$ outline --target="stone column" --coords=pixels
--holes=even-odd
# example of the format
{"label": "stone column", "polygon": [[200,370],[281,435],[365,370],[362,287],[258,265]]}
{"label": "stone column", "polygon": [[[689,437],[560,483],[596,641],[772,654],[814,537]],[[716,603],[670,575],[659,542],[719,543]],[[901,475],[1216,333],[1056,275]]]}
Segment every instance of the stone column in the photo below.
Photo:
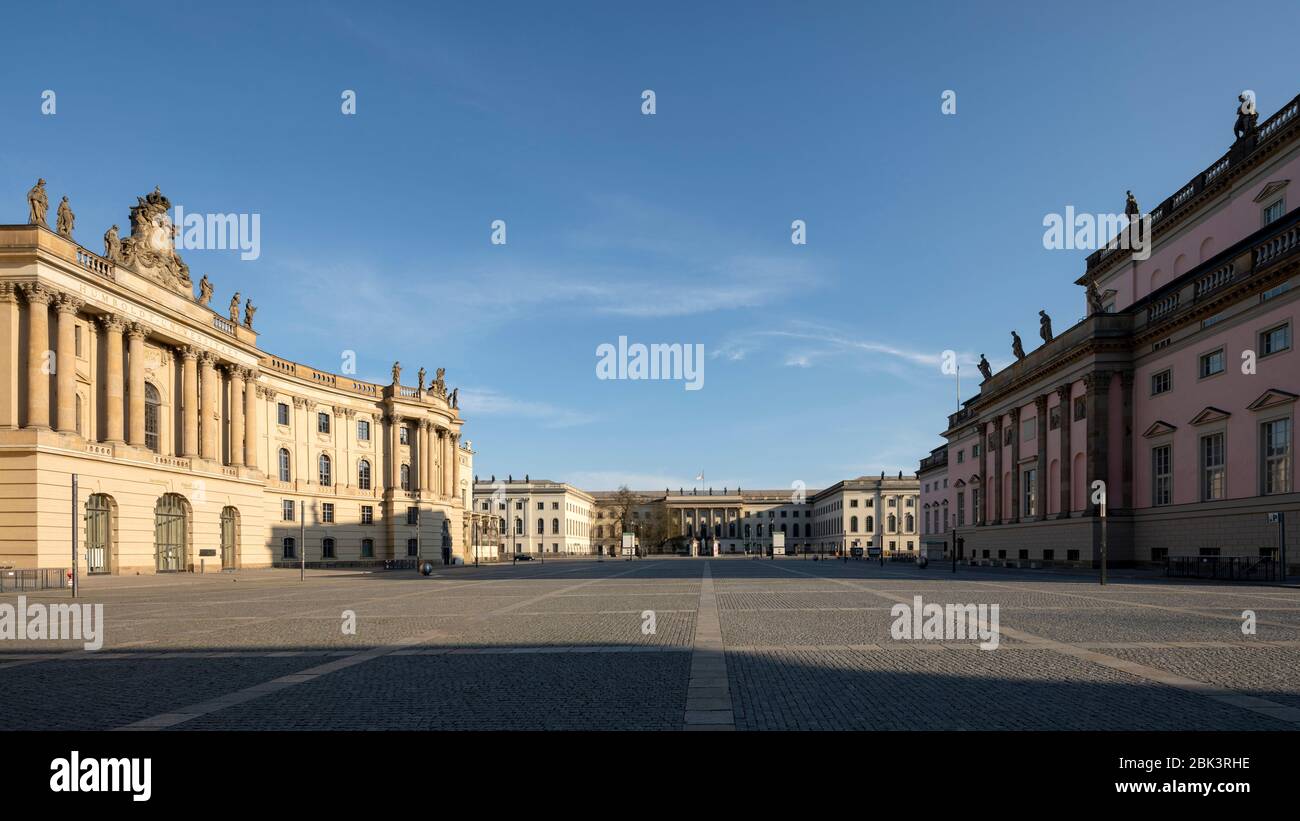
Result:
{"label": "stone column", "polygon": [[244,466],[244,394],[247,369],[237,365],[227,365],[226,370],[229,378],[230,392],[229,404],[230,414],[230,453],[229,464],[233,466]]}
{"label": "stone column", "polygon": [[[1087,393],[1086,446],[1087,475],[1084,480],[1086,488],[1090,490],[1092,481],[1099,480],[1107,482],[1107,496],[1111,494],[1108,469],[1109,393],[1111,371],[1099,370],[1085,375],[1084,380]],[[1088,492],[1085,507],[1093,515],[1099,515],[1099,509],[1091,503],[1092,495]]]}
{"label": "stone column", "polygon": [[[991,437],[989,433],[989,426],[981,421],[977,427],[980,450],[980,498],[976,516],[976,525],[985,526],[990,520],[987,514],[990,496],[988,478],[988,460],[990,456],[989,442]],[[940,523],[936,523],[934,533],[943,533]],[[936,517],[939,511],[936,509]]]}
{"label": "stone column", "polygon": [[1032,512],[1038,521],[1045,520],[1048,502],[1048,463],[1047,452],[1049,417],[1047,408],[1048,402],[1048,394],[1043,394],[1035,398],[1036,420],[1036,435],[1037,457],[1035,497],[1036,501],[1036,510]]}
{"label": "stone column", "polygon": [[416,461],[419,467],[416,471],[418,489],[422,495],[428,495],[430,487],[429,479],[430,449],[430,422],[426,419],[420,419],[418,423],[417,446],[417,454]]}
{"label": "stone column", "polygon": [[123,334],[127,327],[126,323],[119,317],[110,314],[99,318],[105,333],[104,360],[106,378],[105,393],[105,417],[106,423],[104,443],[125,443],[124,412],[125,393],[124,384],[124,373]]}
{"label": "stone column", "polygon": [[198,431],[199,427],[199,396],[197,366],[199,351],[192,346],[184,346],[178,351],[183,361],[182,392],[183,420],[183,434],[181,456],[188,458],[199,457]]}
{"label": "stone column", "polygon": [[390,445],[390,459],[388,475],[388,488],[393,489],[400,489],[400,449],[399,428],[403,420],[401,416],[394,413],[389,413],[384,417],[384,421],[388,426],[388,438]]}
{"label": "stone column", "polygon": [[[145,327],[134,322],[127,331],[128,341],[128,397],[129,401],[128,426],[128,443],[137,447],[146,447],[145,402],[144,344],[147,333]],[[116,407],[121,408],[120,397]],[[111,364],[114,360],[110,358],[110,373]]]}
{"label": "stone column", "polygon": [[76,433],[76,414],[77,406],[76,383],[75,318],[82,305],[82,301],[61,293],[56,306],[58,317],[56,365],[57,399],[57,427],[60,432],[69,433]]}
{"label": "stone column", "polygon": [[1010,409],[1010,428],[1012,435],[1011,474],[1011,509],[1010,522],[1015,523],[1020,521],[1022,513],[1021,508],[1020,443],[1021,441],[1020,406]]}
{"label": "stone column", "polygon": [[259,436],[258,429],[257,403],[256,398],[261,388],[255,384],[259,374],[256,370],[247,370],[245,374],[244,459],[246,468],[253,470],[258,470],[257,445]]}
{"label": "stone column", "polygon": [[21,286],[28,305],[28,332],[26,354],[27,388],[27,427],[46,430],[50,429],[49,396],[48,350],[49,339],[48,314],[49,306],[55,299],[55,293],[39,283],[27,283]]}
{"label": "stone column", "polygon": [[1118,505],[1110,506],[1131,509],[1135,506],[1133,486],[1133,406],[1134,372],[1131,368],[1121,372],[1122,403],[1122,484]]}
{"label": "stone column", "polygon": [[443,431],[442,450],[443,459],[442,466],[442,495],[444,498],[452,496],[454,492],[452,486],[452,435],[449,428]]}
{"label": "stone column", "polygon": [[1056,391],[1059,401],[1059,499],[1059,511],[1056,518],[1069,519],[1072,505],[1071,476],[1072,472],[1071,428],[1073,411],[1072,406],[1072,382],[1057,387]]}
{"label": "stone column", "polygon": [[460,469],[459,448],[460,433],[454,433],[451,437],[452,465],[452,485],[451,496],[459,502]]}
{"label": "stone column", "polygon": [[199,359],[202,379],[200,408],[201,420],[201,458],[215,461],[219,460],[219,431],[217,406],[219,394],[218,387],[218,377],[215,369],[216,359],[210,352],[204,352]]}
{"label": "stone column", "polygon": [[19,333],[20,325],[20,308],[15,283],[7,281],[0,282],[0,429],[18,429],[19,361],[21,342]]}
{"label": "stone column", "polygon": [[1001,524],[1004,513],[1003,484],[1002,478],[1003,468],[1004,431],[1002,415],[999,415],[993,424],[995,444],[993,451],[994,463],[993,501],[994,505],[993,514],[990,518],[990,524],[996,525]]}

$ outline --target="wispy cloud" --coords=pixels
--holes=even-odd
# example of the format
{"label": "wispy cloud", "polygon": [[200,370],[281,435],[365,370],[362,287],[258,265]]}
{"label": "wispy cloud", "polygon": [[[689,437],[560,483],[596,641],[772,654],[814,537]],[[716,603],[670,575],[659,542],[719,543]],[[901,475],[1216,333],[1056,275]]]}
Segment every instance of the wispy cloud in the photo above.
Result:
{"label": "wispy cloud", "polygon": [[567,428],[589,424],[599,418],[594,415],[545,403],[512,397],[490,388],[464,388],[460,395],[460,405],[467,415],[512,417],[532,421],[544,428]]}

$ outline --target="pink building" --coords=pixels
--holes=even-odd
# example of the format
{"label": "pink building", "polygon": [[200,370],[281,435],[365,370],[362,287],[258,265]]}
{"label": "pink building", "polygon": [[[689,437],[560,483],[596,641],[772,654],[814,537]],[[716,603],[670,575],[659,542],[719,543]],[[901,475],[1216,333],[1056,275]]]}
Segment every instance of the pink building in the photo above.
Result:
{"label": "pink building", "polygon": [[1090,490],[1095,479],[1106,482],[1109,557],[1115,564],[1141,564],[1178,556],[1277,556],[1281,533],[1269,513],[1286,512],[1287,564],[1300,565],[1300,504],[1294,460],[1296,399],[1300,396],[1300,359],[1293,347],[1300,292],[1300,189],[1289,189],[1291,179],[1300,187],[1300,96],[1238,138],[1224,154],[1150,212],[1152,241],[1148,259],[1113,242],[1091,255],[1077,285],[1096,288],[1084,298],[1086,317],[981,384],[979,393],[948,418],[944,446],[921,462],[922,512],[946,512],[946,524],[926,529],[926,538],[962,536],[964,558],[1015,563],[1091,563],[1100,557],[1100,516]]}

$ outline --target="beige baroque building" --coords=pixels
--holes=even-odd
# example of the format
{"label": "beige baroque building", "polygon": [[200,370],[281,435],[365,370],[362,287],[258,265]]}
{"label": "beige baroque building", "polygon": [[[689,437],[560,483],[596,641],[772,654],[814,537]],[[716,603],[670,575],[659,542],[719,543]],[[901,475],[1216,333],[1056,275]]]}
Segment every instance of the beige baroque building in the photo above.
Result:
{"label": "beige baroque building", "polygon": [[[380,563],[417,557],[462,557],[467,538],[473,451],[461,441],[462,419],[440,373],[430,386],[401,385],[397,367],[391,384],[379,385],[289,362],[261,351],[248,304],[241,324],[236,299],[225,317],[207,306],[213,290],[205,277],[196,299],[187,267],[174,248],[166,198],[156,191],[131,209],[131,237],[106,236],[104,256],[90,251],[71,239],[71,231],[51,231],[34,203],[30,225],[0,225],[0,567],[63,568],[70,566],[74,515],[81,572],[122,574],[263,567],[280,564]],[[73,514],[72,475],[80,486]]]}

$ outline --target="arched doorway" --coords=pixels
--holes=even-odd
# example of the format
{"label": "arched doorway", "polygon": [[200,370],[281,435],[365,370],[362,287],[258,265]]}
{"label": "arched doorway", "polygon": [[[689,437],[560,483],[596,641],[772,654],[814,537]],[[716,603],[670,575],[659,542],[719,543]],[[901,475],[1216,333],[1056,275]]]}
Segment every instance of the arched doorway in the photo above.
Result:
{"label": "arched doorway", "polygon": [[187,506],[185,499],[178,494],[168,493],[160,497],[155,507],[155,544],[157,572],[178,572],[184,570],[187,553],[187,537],[188,533]]}
{"label": "arched doorway", "polygon": [[110,496],[102,494],[93,494],[87,499],[85,518],[87,570],[91,574],[105,574],[111,572],[111,557],[113,514],[113,502]]}
{"label": "arched doorway", "polygon": [[231,506],[223,507],[220,520],[221,550],[222,565],[223,569],[232,569],[236,567],[236,547],[238,543],[239,529],[239,514],[237,509]]}

